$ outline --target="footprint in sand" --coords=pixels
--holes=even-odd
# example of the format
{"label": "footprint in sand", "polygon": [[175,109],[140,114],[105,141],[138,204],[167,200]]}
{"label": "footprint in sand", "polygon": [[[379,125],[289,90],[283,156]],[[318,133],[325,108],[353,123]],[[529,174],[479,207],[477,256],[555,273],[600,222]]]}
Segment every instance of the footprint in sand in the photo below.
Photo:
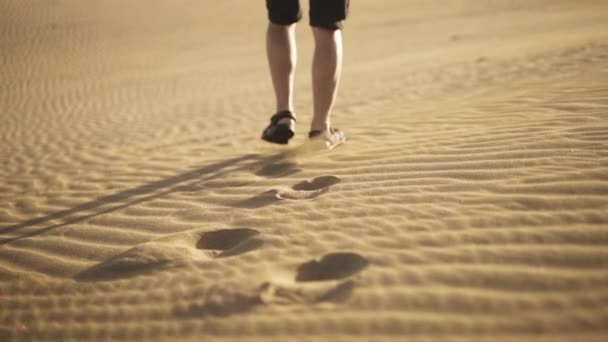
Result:
{"label": "footprint in sand", "polygon": [[302,264],[297,268],[295,282],[283,283],[277,283],[265,282],[260,288],[260,299],[265,303],[281,304],[304,303],[335,302],[341,302],[347,300],[351,295],[355,287],[355,281],[349,278],[365,269],[369,264],[368,260],[359,254],[347,252],[338,252],[325,255],[319,260],[312,260]]}
{"label": "footprint in sand", "polygon": [[170,235],[140,244],[120,254],[90,268],[78,274],[75,278],[82,281],[101,281],[114,280],[159,272],[165,269],[178,267],[190,264],[194,261],[204,261],[233,256],[248,252],[263,246],[263,241],[258,237],[259,231],[248,228],[234,228],[209,231],[199,229]]}
{"label": "footprint in sand", "polygon": [[312,199],[322,195],[329,191],[330,187],[341,182],[341,178],[331,175],[327,176],[322,176],[314,178],[314,179],[301,182],[293,186],[291,190],[277,192],[277,197],[281,199],[292,200],[303,200]]}
{"label": "footprint in sand", "polygon": [[328,192],[331,186],[341,182],[341,178],[331,175],[317,177],[311,180],[307,180],[299,183],[290,188],[284,189],[275,189],[269,190],[242,201],[236,202],[234,205],[235,207],[252,209],[264,207],[275,203],[281,200],[307,200],[316,198]]}
{"label": "footprint in sand", "polygon": [[257,230],[247,228],[238,228],[236,229],[226,229],[204,233],[196,245],[198,249],[208,251],[213,256],[218,258],[232,256],[244,253],[258,248],[263,245],[263,240],[256,237],[260,234]]}
{"label": "footprint in sand", "polygon": [[318,261],[316,260],[312,260],[299,266],[297,272],[296,281],[301,282],[321,281],[330,280],[337,280],[345,278],[355,274],[367,267],[368,261],[357,253],[343,252],[331,253],[324,256]]}

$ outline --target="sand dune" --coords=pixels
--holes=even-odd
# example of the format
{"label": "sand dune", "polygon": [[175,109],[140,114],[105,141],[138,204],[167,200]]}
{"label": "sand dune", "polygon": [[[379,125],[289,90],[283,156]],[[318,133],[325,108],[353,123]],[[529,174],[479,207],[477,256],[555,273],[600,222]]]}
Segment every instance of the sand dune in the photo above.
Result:
{"label": "sand dune", "polygon": [[287,341],[447,341],[451,340],[570,341],[605,340],[608,332],[608,5],[602,1],[354,1],[345,32],[346,61],[334,123],[348,134],[348,143],[328,152],[310,147],[305,138],[311,105],[309,67],[313,42],[305,25],[299,27],[300,65],[297,76],[298,134],[290,148],[270,147],[258,139],[272,109],[272,94],[264,53],[265,10],[260,3],[236,0],[209,2],[78,1],[34,2],[7,0],[0,3],[0,157],[0,341],[38,340]]}

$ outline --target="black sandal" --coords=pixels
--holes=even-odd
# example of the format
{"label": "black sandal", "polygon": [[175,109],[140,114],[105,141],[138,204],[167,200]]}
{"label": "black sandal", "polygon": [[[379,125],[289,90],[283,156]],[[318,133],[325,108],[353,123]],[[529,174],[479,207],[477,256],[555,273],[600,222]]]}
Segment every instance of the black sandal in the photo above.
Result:
{"label": "black sandal", "polygon": [[295,123],[296,119],[290,111],[282,111],[275,114],[271,117],[269,126],[265,129],[263,133],[261,138],[266,141],[273,143],[280,144],[288,144],[288,141],[293,137],[295,133],[292,128],[290,124],[284,124],[286,123],[279,124],[279,121],[285,118],[291,118]]}

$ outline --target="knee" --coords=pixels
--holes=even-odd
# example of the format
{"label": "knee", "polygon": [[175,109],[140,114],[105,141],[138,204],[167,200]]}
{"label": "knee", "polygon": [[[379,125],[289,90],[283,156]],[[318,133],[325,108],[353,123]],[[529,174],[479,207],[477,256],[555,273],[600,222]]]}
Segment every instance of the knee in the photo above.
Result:
{"label": "knee", "polygon": [[281,35],[289,33],[290,31],[295,30],[295,23],[293,24],[285,24],[287,25],[272,23],[274,22],[270,22],[268,25],[268,31],[272,34],[279,34]]}
{"label": "knee", "polygon": [[318,43],[322,43],[326,41],[334,41],[334,42],[341,39],[341,30],[339,29],[329,29],[325,27],[319,27],[313,26],[312,29],[314,40]]}

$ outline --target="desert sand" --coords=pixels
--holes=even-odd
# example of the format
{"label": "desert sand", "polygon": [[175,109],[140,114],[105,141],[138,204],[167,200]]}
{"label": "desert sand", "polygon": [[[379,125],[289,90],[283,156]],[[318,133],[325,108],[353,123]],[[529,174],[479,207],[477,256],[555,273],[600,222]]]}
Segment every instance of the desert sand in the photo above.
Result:
{"label": "desert sand", "polygon": [[311,115],[310,64],[313,45],[306,19],[298,26],[299,62],[296,78],[297,136],[288,147],[272,146],[258,139],[275,108],[264,52],[265,9],[261,1],[228,0],[218,1],[69,0],[45,1],[2,0],[0,10],[0,341],[143,341],[445,341],[458,340],[527,341],[597,341],[608,339],[608,2],[557,0],[472,0],[452,1],[354,0],[344,29],[345,65],[332,123],[347,133],[348,143],[330,151],[308,149],[306,134]]}

